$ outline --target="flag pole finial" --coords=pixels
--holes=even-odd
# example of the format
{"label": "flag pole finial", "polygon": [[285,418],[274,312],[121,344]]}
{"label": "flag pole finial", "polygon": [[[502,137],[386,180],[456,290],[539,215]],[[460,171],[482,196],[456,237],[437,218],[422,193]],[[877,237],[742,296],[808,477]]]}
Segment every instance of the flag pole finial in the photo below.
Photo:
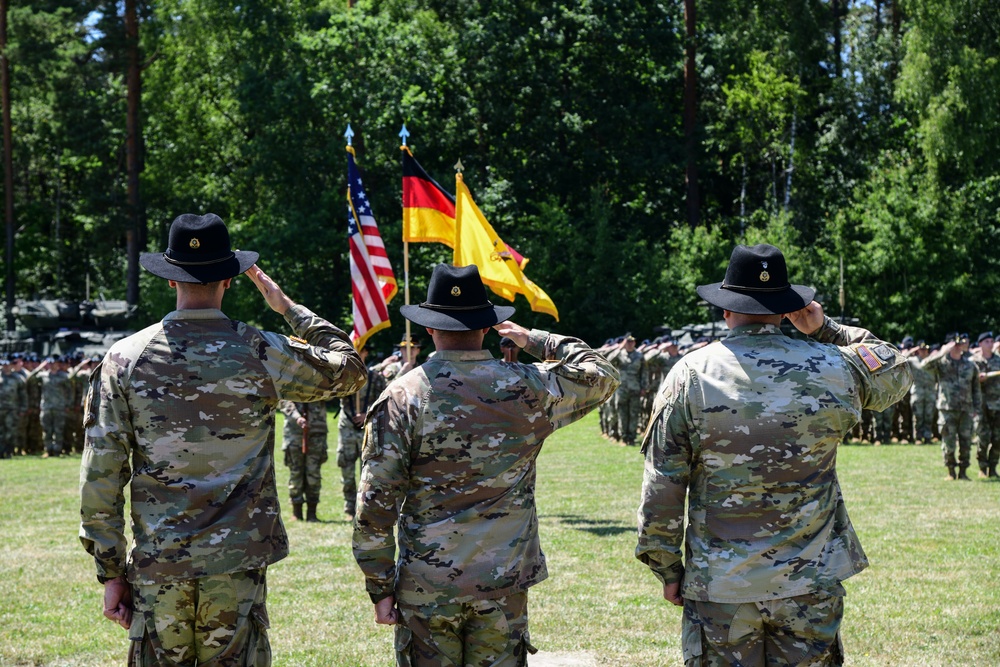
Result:
{"label": "flag pole finial", "polygon": [[350,123],[348,123],[344,136],[347,142],[348,147],[352,146],[352,140],[354,133],[351,127]]}
{"label": "flag pole finial", "polygon": [[400,137],[402,142],[402,146],[407,146],[407,139],[410,135],[404,123],[400,132],[398,136]]}
{"label": "flag pole finial", "polygon": [[464,169],[464,167],[460,159],[459,159],[456,164],[455,163],[454,167],[457,173],[461,174]]}

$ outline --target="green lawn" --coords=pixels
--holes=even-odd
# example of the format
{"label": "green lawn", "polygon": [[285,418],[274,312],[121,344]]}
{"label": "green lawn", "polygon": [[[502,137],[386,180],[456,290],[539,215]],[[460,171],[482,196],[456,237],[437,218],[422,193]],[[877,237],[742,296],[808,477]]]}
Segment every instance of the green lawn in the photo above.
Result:
{"label": "green lawn", "polygon": [[[946,482],[937,446],[843,446],[839,464],[844,494],[872,566],[849,582],[843,637],[849,666],[1000,666],[1000,482]],[[679,610],[660,599],[658,582],[633,556],[636,511],[643,465],[637,448],[617,447],[600,438],[595,414],[580,423],[555,434],[546,445],[539,462],[538,501],[543,545],[549,560],[550,579],[530,591],[532,642],[543,651],[587,651],[601,665],[632,667],[680,665]],[[127,642],[124,631],[101,617],[101,588],[95,581],[92,563],[77,541],[79,456],[49,461],[33,457],[0,462],[0,545],[0,666],[123,665]],[[269,570],[271,637],[276,666],[370,667],[391,665],[391,630],[373,624],[371,607],[350,552],[350,526],[342,516],[336,468],[328,462],[320,524],[288,523],[292,554]],[[278,464],[279,484],[284,485],[287,471]]]}

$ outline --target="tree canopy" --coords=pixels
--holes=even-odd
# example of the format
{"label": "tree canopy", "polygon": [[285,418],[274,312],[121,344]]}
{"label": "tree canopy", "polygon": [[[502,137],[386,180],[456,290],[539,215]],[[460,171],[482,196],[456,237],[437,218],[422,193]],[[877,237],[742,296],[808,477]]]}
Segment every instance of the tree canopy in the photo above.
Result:
{"label": "tree canopy", "polygon": [[[768,241],[784,249],[794,281],[814,285],[830,313],[838,316],[841,279],[846,293],[843,314],[895,341],[908,334],[937,341],[946,331],[996,329],[1000,300],[994,239],[1000,232],[1000,5],[993,0],[686,0],[697,6],[697,142],[687,144],[684,131],[685,0],[492,1],[421,0],[293,1],[149,0],[137,2],[141,59],[141,203],[149,252],[165,248],[168,225],[178,214],[212,212],[222,215],[239,247],[260,251],[262,265],[292,297],[350,329],[344,130],[351,123],[357,157],[387,250],[402,286],[400,128],[405,121],[413,153],[432,177],[451,191],[458,159],[475,199],[502,238],[531,260],[525,271],[560,307],[560,323],[517,300],[519,323],[572,333],[594,342],[629,331],[639,337],[715,316],[694,294],[695,285],[720,280],[734,244]],[[47,0],[9,8],[6,53],[11,73],[16,290],[19,298],[125,298],[129,220],[126,160],[127,41],[121,3],[93,0]],[[227,300],[227,314],[262,325],[279,326],[248,281],[240,281]],[[172,309],[173,295],[161,280],[142,274],[137,327]],[[410,249],[411,291],[421,296],[434,263],[451,259],[445,245],[413,244]],[[698,168],[698,223],[688,224],[684,167],[692,149]],[[383,351],[402,336],[402,290],[390,306],[393,328],[370,341]]]}

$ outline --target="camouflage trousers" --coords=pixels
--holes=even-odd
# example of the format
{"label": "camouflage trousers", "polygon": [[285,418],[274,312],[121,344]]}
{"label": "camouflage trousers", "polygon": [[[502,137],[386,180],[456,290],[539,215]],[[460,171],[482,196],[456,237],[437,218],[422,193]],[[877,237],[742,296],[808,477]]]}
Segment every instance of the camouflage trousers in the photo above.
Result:
{"label": "camouflage trousers", "polygon": [[1000,410],[984,408],[979,418],[979,423],[977,433],[977,461],[980,468],[996,467],[1000,462]]}
{"label": "camouflage trousers", "polygon": [[289,469],[289,480],[288,487],[291,503],[318,503],[320,499],[320,491],[322,487],[321,466],[327,461],[328,456],[325,433],[314,441],[311,437],[306,453],[302,452],[301,443],[286,443],[284,451],[284,463]]}
{"label": "camouflage trousers", "polygon": [[791,665],[802,667],[835,667],[843,665],[843,654],[839,631],[843,614],[842,590],[835,592],[821,591],[817,593],[774,600],[734,604],[685,600],[682,625],[682,647],[685,667],[780,667]]}
{"label": "camouflage trousers", "polygon": [[927,397],[911,397],[911,407],[913,419],[913,436],[916,441],[929,441],[933,436],[933,430],[935,419],[934,415],[935,409],[935,400],[933,396]]}
{"label": "camouflage trousers", "polygon": [[886,443],[890,442],[892,436],[895,406],[890,406],[881,412],[873,411],[872,414],[873,425],[872,438],[872,442],[876,442]]}
{"label": "camouflage trousers", "polygon": [[53,408],[55,409],[43,409],[41,412],[41,421],[44,451],[51,455],[58,455],[62,453],[64,443],[66,420],[66,409]]}
{"label": "camouflage trousers", "polygon": [[129,634],[131,641],[128,663],[130,667],[270,667],[271,651],[267,633],[269,623],[266,608],[266,567],[262,569],[152,585],[133,585],[134,615]]}
{"label": "camouflage trousers", "polygon": [[353,425],[347,425],[338,429],[338,436],[337,463],[341,473],[341,483],[345,504],[345,512],[353,515],[356,505],[357,488],[356,475],[356,464],[359,458],[363,439],[364,431],[353,427]]}
{"label": "camouflage trousers", "polygon": [[417,606],[398,605],[403,622],[395,627],[396,662],[398,667],[524,667],[527,663],[527,654],[537,652],[530,644],[528,631],[527,596],[526,592],[490,600],[479,600],[467,603]]}
{"label": "camouflage trousers", "polygon": [[[945,465],[952,468],[957,464],[959,468],[964,469],[968,467],[970,462],[970,454],[974,431],[974,423],[971,413],[961,410],[940,410],[938,417],[938,423],[941,435],[941,444]],[[956,448],[958,457],[956,462]]]}
{"label": "camouflage trousers", "polygon": [[619,388],[615,395],[615,409],[618,421],[618,430],[620,439],[624,442],[630,444],[635,441],[640,411],[640,392],[636,390],[624,390]]}
{"label": "camouflage trousers", "polygon": [[599,415],[602,434],[603,434],[615,439],[619,438],[617,420],[614,408],[614,398],[602,404],[599,409]]}

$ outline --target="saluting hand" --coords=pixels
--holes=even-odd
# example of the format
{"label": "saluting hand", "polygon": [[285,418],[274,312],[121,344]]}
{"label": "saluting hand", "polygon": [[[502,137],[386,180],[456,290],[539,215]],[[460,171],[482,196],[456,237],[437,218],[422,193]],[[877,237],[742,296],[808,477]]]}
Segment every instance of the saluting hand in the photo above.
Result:
{"label": "saluting hand", "polygon": [[268,276],[255,264],[245,273],[257,287],[263,296],[269,307],[276,312],[282,315],[295,303],[285,295],[275,281]]}
{"label": "saluting hand", "polygon": [[528,340],[529,330],[521,326],[509,321],[505,321],[491,327],[496,330],[499,334],[512,340],[518,347],[523,349]]}
{"label": "saluting hand", "polygon": [[799,311],[785,314],[785,317],[802,333],[809,335],[815,332],[823,325],[825,318],[822,306],[817,301],[813,301]]}

